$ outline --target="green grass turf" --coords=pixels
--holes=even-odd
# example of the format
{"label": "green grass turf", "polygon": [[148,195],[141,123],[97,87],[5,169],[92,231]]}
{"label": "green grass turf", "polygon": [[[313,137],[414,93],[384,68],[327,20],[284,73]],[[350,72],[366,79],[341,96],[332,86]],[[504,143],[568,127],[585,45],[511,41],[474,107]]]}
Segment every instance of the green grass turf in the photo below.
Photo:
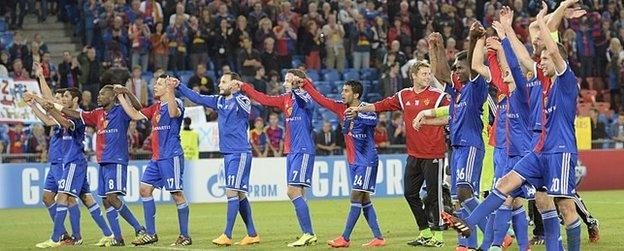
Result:
{"label": "green grass turf", "polygon": [[[168,246],[178,235],[177,213],[174,205],[160,203],[157,207],[157,228],[160,240],[156,245],[143,247],[140,249],[161,250],[214,250],[220,248],[211,244],[211,240],[219,236],[224,228],[226,206],[224,202],[215,204],[192,204],[190,208],[190,232],[193,239],[193,245],[186,248],[172,248]],[[0,250],[14,250],[35,249],[34,245],[49,238],[52,224],[46,210],[43,208],[0,210],[0,218],[3,222],[0,226]],[[588,245],[586,227],[582,224],[582,250],[624,250],[624,242],[618,234],[622,233],[624,222],[624,191],[581,192],[586,204],[601,224],[601,239],[598,245]],[[237,249],[271,250],[285,249],[288,242],[295,240],[300,231],[291,202],[257,202],[252,204],[256,228],[262,240],[262,244]],[[384,249],[391,250],[405,250],[409,249],[430,250],[433,248],[413,248],[404,244],[417,236],[417,226],[403,197],[373,199],[380,225],[388,244]],[[310,204],[314,229],[320,242],[311,249],[328,249],[326,241],[334,238],[342,233],[349,205],[346,199],[338,200],[311,200]],[[82,232],[85,242],[82,246],[64,248],[74,250],[93,250],[97,248],[90,245],[98,241],[101,235],[86,209],[82,206]],[[352,248],[360,248],[361,244],[370,240],[372,236],[363,216],[359,220],[352,235]],[[452,250],[456,244],[455,231],[445,231],[446,246],[437,250]],[[234,240],[238,241],[246,233],[242,220],[238,217],[234,231]],[[131,228],[120,216],[120,222],[126,238],[126,243],[130,244],[134,236]],[[142,206],[135,205],[130,208],[141,223],[143,221]],[[128,246],[123,248],[113,248],[119,250],[139,249],[135,247]],[[544,250],[543,245],[532,250]],[[512,250],[518,250],[514,243]],[[561,230],[565,238],[565,230]]]}

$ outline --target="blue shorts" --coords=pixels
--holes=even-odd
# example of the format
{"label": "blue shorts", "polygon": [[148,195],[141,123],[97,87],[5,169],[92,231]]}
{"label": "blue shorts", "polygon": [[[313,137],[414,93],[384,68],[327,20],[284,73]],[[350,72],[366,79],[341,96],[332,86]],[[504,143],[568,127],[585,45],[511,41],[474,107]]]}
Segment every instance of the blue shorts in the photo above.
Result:
{"label": "blue shorts", "polygon": [[361,191],[363,192],[374,193],[376,184],[376,180],[378,169],[378,161],[375,161],[375,163],[371,163],[369,166],[357,165],[349,165],[350,175],[351,173],[352,186],[352,190]]}
{"label": "blue shorts", "polygon": [[508,157],[506,149],[502,148],[494,148],[493,156],[494,172],[494,180],[492,184],[494,188],[498,180],[504,176],[507,172],[507,166],[509,157]]}
{"label": "blue shorts", "polygon": [[100,163],[99,179],[98,194],[101,197],[106,197],[107,194],[113,194],[126,195],[127,175],[127,165],[114,163]]}
{"label": "blue shorts", "polygon": [[159,188],[163,188],[168,191],[172,192],[181,191],[183,190],[183,181],[182,177],[184,172],[184,156],[180,155],[171,158],[158,160],[151,160],[148,164],[141,179],[141,182],[148,185]]}
{"label": "blue shorts", "polygon": [[86,160],[79,160],[75,162],[64,163],[63,169],[61,177],[58,181],[58,193],[65,193],[72,196],[77,197],[83,194],[90,194],[90,187],[86,177],[87,169],[87,164]]}
{"label": "blue shorts", "polygon": [[63,173],[63,167],[62,163],[50,163],[49,171],[48,171],[45,182],[44,187],[44,191],[47,191],[53,193],[57,193],[58,191],[58,182],[61,177],[62,177]]}
{"label": "blue shorts", "polygon": [[549,195],[559,197],[572,197],[576,193],[575,188],[575,168],[577,160],[577,154],[573,153],[538,153],[530,152],[515,165],[513,171],[520,175],[524,180],[533,185],[536,189],[545,188]]}
{"label": "blue shorts", "polygon": [[291,186],[298,186],[311,187],[311,182],[314,164],[315,154],[299,153],[292,153],[287,155],[287,184]]}
{"label": "blue shorts", "polygon": [[233,190],[244,192],[248,192],[250,170],[251,168],[252,157],[251,153],[233,153],[229,154],[224,154],[224,164],[226,189]]}
{"label": "blue shorts", "polygon": [[[524,182],[521,186],[521,187],[513,191],[510,195],[514,198],[521,197],[529,200],[534,199],[536,190],[534,186],[528,182]],[[505,174],[506,174],[512,171],[514,167],[523,157],[524,156],[517,156],[512,156],[508,157],[507,170],[506,168]]]}
{"label": "blue shorts", "polygon": [[456,198],[457,192],[456,187],[460,185],[470,186],[474,194],[478,196],[480,188],[481,173],[484,155],[484,151],[476,148],[477,147],[457,146],[452,149],[451,176],[451,196]]}

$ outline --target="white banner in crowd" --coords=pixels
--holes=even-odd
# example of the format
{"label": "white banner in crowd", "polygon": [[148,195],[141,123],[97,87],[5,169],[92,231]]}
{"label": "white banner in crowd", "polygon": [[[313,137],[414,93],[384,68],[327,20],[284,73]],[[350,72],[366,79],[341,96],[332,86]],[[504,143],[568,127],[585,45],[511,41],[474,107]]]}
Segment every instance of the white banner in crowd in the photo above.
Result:
{"label": "white banner in crowd", "polygon": [[28,123],[39,122],[30,108],[23,100],[23,96],[26,91],[30,91],[39,95],[41,93],[37,82],[33,80],[25,81],[15,81],[11,78],[0,78],[0,122],[19,122]]}
{"label": "white banner in crowd", "polygon": [[[23,163],[21,164],[0,164],[0,183],[4,185],[0,192],[0,208],[43,207],[41,199],[46,175],[49,170],[48,165],[43,163]],[[186,161],[183,187],[189,201],[193,203],[220,202],[225,202],[225,177],[223,167],[223,159],[204,159],[195,161]],[[253,158],[250,176],[249,199],[255,201],[269,201],[288,200],[286,180],[286,158]],[[311,198],[346,198],[350,195],[351,179],[344,156],[319,157],[315,161],[313,176],[311,181],[312,187],[306,195]],[[376,184],[376,197],[403,195],[403,173],[406,155],[381,155]],[[141,203],[139,192],[140,178],[147,165],[148,161],[131,161],[128,166],[127,193],[124,200],[129,203]],[[99,167],[94,163],[90,163],[87,172],[87,179],[93,194],[97,194]],[[154,195],[155,200],[161,202],[172,202],[170,193],[156,189]]]}

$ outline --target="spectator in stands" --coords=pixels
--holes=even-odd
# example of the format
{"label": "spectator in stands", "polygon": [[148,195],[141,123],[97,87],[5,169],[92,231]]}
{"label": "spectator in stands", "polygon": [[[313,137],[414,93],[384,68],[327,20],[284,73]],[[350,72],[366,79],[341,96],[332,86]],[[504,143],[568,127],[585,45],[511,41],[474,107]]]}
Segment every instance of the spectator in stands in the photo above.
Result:
{"label": "spectator in stands", "polygon": [[316,23],[317,27],[321,26],[325,24],[325,20],[322,15],[318,12],[318,6],[316,2],[310,2],[308,5],[307,13],[302,15],[301,24],[302,24],[309,28],[309,22],[312,21]]}
{"label": "spectator in stands", "polygon": [[[295,31],[295,27],[292,27],[290,22],[288,22],[286,18],[283,18],[278,21],[278,25],[273,28],[276,38],[277,51],[280,68],[284,69],[292,67],[292,55],[294,52],[297,39],[297,35]],[[283,5],[290,6],[290,3],[284,1]],[[296,14],[293,13],[291,16]]]}
{"label": "spectator in stands", "polygon": [[218,22],[219,26],[216,32],[215,36],[212,38],[214,52],[214,65],[215,67],[232,64],[233,65],[234,56],[233,44],[237,41],[233,34],[233,30],[230,26],[230,22],[226,19],[222,19]]}
{"label": "spectator in stands", "polygon": [[607,63],[607,76],[608,84],[611,96],[611,107],[616,111],[620,110],[619,108],[624,104],[622,101],[622,89],[624,88],[624,84],[622,82],[622,67],[624,60],[624,51],[620,42],[619,38],[612,38],[609,45],[606,55]]}
{"label": "spectator in stands", "polygon": [[2,140],[0,140],[0,159],[0,163],[3,163],[4,161],[1,157],[3,155],[7,153],[7,151],[6,142]]}
{"label": "spectator in stands", "polygon": [[394,41],[392,41],[390,45],[390,49],[387,53],[385,59],[384,57],[384,62],[387,61],[387,55],[391,53],[395,54],[395,61],[397,61],[400,65],[404,65],[406,63],[407,59],[407,57],[404,52],[400,50],[401,46],[400,42],[396,40]]}
{"label": "spectator in stands", "polygon": [[326,121],[323,124],[322,131],[317,134],[315,139],[317,148],[316,153],[318,155],[333,155],[335,151],[339,149],[337,145],[337,139],[338,135],[333,129],[332,131],[332,126],[330,122]]}
{"label": "spectator in stands", "polygon": [[387,119],[385,113],[380,113],[379,116],[379,121],[376,127],[375,128],[374,137],[375,143],[378,149],[381,148],[386,148],[390,143],[388,135],[388,132],[386,124]]}
{"label": "spectator in stands", "polygon": [[41,60],[41,56],[38,49],[39,45],[37,42],[32,41],[29,48],[30,50],[28,54],[23,60],[23,66],[27,71],[28,72],[32,72],[33,63],[36,62],[40,62]]}
{"label": "spectator in stands", "polygon": [[78,78],[82,91],[87,90],[93,93],[98,93],[100,86],[100,77],[104,71],[104,69],[101,62],[96,59],[96,52],[94,47],[87,46],[79,56],[78,61],[80,64],[80,74]]}
{"label": "spectator in stands", "polygon": [[218,10],[215,16],[215,20],[218,24],[219,23],[223,20],[227,20],[230,21],[234,19],[234,16],[230,13],[227,5],[225,4],[221,4],[220,6],[219,4]]}
{"label": "spectator in stands", "polygon": [[428,58],[428,45],[425,39],[420,39],[417,43],[416,49],[412,53],[412,58],[406,62],[406,63],[401,66],[401,74],[404,80],[409,78],[408,73],[410,67],[414,64],[422,60],[427,60]]}
{"label": "spectator in stands", "polygon": [[399,65],[396,61],[390,68],[388,72],[383,74],[380,84],[381,84],[383,93],[381,94],[385,97],[389,97],[403,88],[403,79],[400,73],[400,69]]}
{"label": "spectator in stands", "polygon": [[397,144],[405,144],[405,125],[403,119],[403,114],[399,111],[397,111],[392,113],[392,118],[391,122],[388,126],[388,131],[390,142],[390,144],[396,145]]}
{"label": "spectator in stands", "polygon": [[252,80],[256,74],[256,69],[262,67],[262,61],[260,53],[253,49],[251,39],[248,37],[243,37],[242,40],[241,49],[238,55],[238,69],[240,74],[244,81],[248,82]]}
{"label": "spectator in stands", "polygon": [[606,127],[605,123],[600,120],[599,118],[600,114],[598,110],[594,108],[590,110],[590,114],[592,130],[592,140],[600,140],[607,139]]}
{"label": "spectator in stands", "polygon": [[[275,33],[273,32],[272,21],[268,18],[262,18],[259,22],[259,29],[255,32],[254,37],[254,44],[259,45],[263,43],[266,45],[267,38],[269,38],[269,37],[273,39],[273,45],[272,47],[274,46],[275,38]],[[271,52],[275,49],[271,47]],[[267,50],[266,46],[263,51]]]}
{"label": "spectator in stands", "polygon": [[9,71],[11,68],[12,67],[9,61],[10,61],[10,54],[6,51],[0,51],[0,76],[3,77],[8,77],[9,75]]}
{"label": "spectator in stands", "polygon": [[35,33],[33,40],[33,42],[35,42],[39,45],[37,49],[38,49],[38,53],[42,55],[47,52],[49,52],[48,45],[44,42],[41,34],[39,33]]}
{"label": "spectator in stands", "polygon": [[58,74],[57,69],[55,65],[51,63],[50,53],[45,51],[42,55],[40,64],[42,68],[44,77],[47,83],[52,86],[57,86],[58,76]]}
{"label": "spectator in stands", "polygon": [[577,33],[577,41],[576,41],[578,57],[582,66],[581,71],[578,75],[583,78],[592,77],[593,75],[593,59],[595,52],[594,38],[591,34],[592,31],[589,29],[587,18],[583,18],[581,22],[580,29]]}
{"label": "spectator in stands", "polygon": [[265,79],[265,70],[263,66],[262,66],[255,68],[255,75],[253,79],[250,82],[254,87],[257,90],[263,93],[267,93],[267,82]]}
{"label": "spectator in stands", "polygon": [[281,70],[279,66],[279,59],[277,54],[275,51],[275,42],[274,38],[270,37],[267,37],[264,41],[264,50],[261,54],[261,58],[262,64],[265,69],[268,73],[273,71],[278,72]]}
{"label": "spectator in stands", "polygon": [[[253,5],[252,10],[248,15],[248,20],[251,25],[251,34],[257,34],[256,31],[258,30],[261,20],[262,20],[267,17],[266,13],[263,9],[262,2],[260,1],[256,1]],[[264,40],[260,40],[254,39],[254,44],[259,44]]]}
{"label": "spectator in stands", "polygon": [[131,78],[127,79],[126,86],[131,93],[135,95],[138,99],[142,106],[147,106],[148,102],[148,85],[146,80],[142,76],[142,70],[140,66],[135,66],[132,70]]}
{"label": "spectator in stands", "polygon": [[269,148],[267,146],[267,137],[264,130],[264,121],[261,117],[257,117],[254,122],[254,127],[251,131],[250,136],[250,143],[252,148],[252,152],[254,157],[266,157],[268,153]]}
{"label": "spectator in stands", "polygon": [[128,133],[127,131],[128,137],[128,148],[130,155],[134,157],[138,151],[141,147],[141,143],[142,143],[140,136],[140,134],[137,129],[136,130],[137,125],[136,121],[131,121],[128,127]]}
{"label": "spectator in stands", "polygon": [[246,17],[242,15],[239,15],[236,19],[236,26],[233,32],[234,36],[237,40],[236,46],[237,45],[241,45],[245,37],[249,38],[250,41],[252,41],[251,36],[249,32],[248,22]]}
{"label": "spectator in stands", "polygon": [[402,23],[404,22],[400,19],[395,19],[391,28],[389,28],[388,33],[387,40],[388,38],[388,43],[392,43],[394,41],[398,41],[400,44],[405,45],[410,45],[412,40],[411,39],[412,36],[411,31],[408,25]]}
{"label": "spectator in stands", "polygon": [[[23,22],[24,18],[27,13],[27,2],[23,0],[9,0],[2,4],[8,4],[11,11],[10,13],[10,17],[11,23],[10,28],[14,30],[15,29],[22,29]],[[19,7],[19,14],[17,14],[17,11]]]}
{"label": "spectator in stands", "polygon": [[372,57],[376,63],[376,65],[380,65],[383,59],[383,58],[387,51],[387,43],[388,29],[386,21],[381,17],[379,16],[375,18],[374,25],[370,28],[373,35],[372,39],[371,50]]}
{"label": "spectator in stands", "polygon": [[85,111],[90,111],[95,109],[95,106],[92,99],[92,94],[90,91],[86,90],[84,91],[82,91],[81,97],[81,101],[80,108]]}
{"label": "spectator in stands", "polygon": [[265,129],[265,133],[267,137],[269,142],[268,147],[268,156],[276,157],[280,157],[283,155],[284,139],[284,129],[278,125],[279,120],[278,118],[278,114],[272,112],[269,116],[269,125]]}
{"label": "spectator in stands", "polygon": [[28,48],[26,39],[22,36],[21,32],[20,32],[15,31],[14,36],[13,43],[9,49],[9,52],[11,56],[9,62],[11,62],[17,59],[25,60],[29,54],[29,50]]}
{"label": "spectator in stands", "polygon": [[301,18],[299,14],[295,12],[292,11],[292,5],[291,3],[287,1],[283,1],[281,7],[281,11],[278,16],[277,21],[278,19],[278,23],[281,22],[285,22],[289,24],[281,24],[281,26],[290,27],[294,30],[298,30],[301,23]]}
{"label": "spectator in stands", "polygon": [[189,19],[189,43],[190,41],[189,49],[190,69],[196,69],[199,64],[203,64],[209,61],[208,54],[209,44],[210,28],[206,26],[200,27],[199,20],[194,16]]}
{"label": "spectator in stands", "polygon": [[331,14],[328,18],[328,22],[322,29],[325,39],[325,45],[326,55],[325,66],[329,69],[337,69],[340,73],[344,70],[346,62],[345,50],[344,45],[343,37],[345,36],[345,31],[342,24],[336,22],[336,18],[335,14]]}
{"label": "spectator in stands", "polygon": [[282,87],[283,87],[279,80],[280,80],[279,72],[275,71],[270,71],[268,75],[267,90],[267,94],[272,95],[278,95],[282,93]]}
{"label": "spectator in stands", "polygon": [[162,22],[158,22],[155,26],[154,31],[150,37],[151,51],[151,55],[153,59],[153,69],[166,69],[168,65],[168,39],[164,32],[164,26]]}
{"label": "spectator in stands", "polygon": [[109,67],[115,63],[115,61],[124,61],[124,65],[126,65],[125,61],[129,59],[128,47],[129,43],[128,33],[128,29],[125,28],[124,23],[122,16],[115,16],[113,19],[113,24],[111,28],[109,28],[102,38],[105,45],[106,53],[104,58],[105,66]]}
{"label": "spectator in stands", "polygon": [[140,5],[140,11],[143,13],[145,21],[149,24],[162,23],[164,18],[162,8],[159,2],[155,0],[145,0],[147,1],[142,1]]}
{"label": "spectator in stands", "polygon": [[84,16],[83,18],[84,22],[84,27],[85,31],[84,38],[84,42],[86,42],[86,45],[93,45],[94,36],[95,32],[96,24],[95,22],[99,7],[101,7],[97,0],[89,0],[84,2],[82,12]]}
{"label": "spectator in stands", "polygon": [[40,161],[44,161],[48,158],[46,157],[47,149],[47,139],[45,135],[45,130],[41,124],[34,124],[31,126],[32,132],[32,136],[30,136],[27,142],[27,153],[34,153],[39,154],[38,158]]}
{"label": "spectator in stands", "polygon": [[21,122],[17,122],[11,129],[10,127],[8,132],[9,146],[9,153],[12,154],[23,154],[25,149],[24,148],[24,143],[27,141],[27,137],[26,133],[23,129],[23,125]]}
{"label": "spectator in stands", "polygon": [[[305,29],[300,40],[301,42],[301,51],[305,57],[305,62],[308,67],[315,70],[320,72],[321,67],[321,63],[320,52],[322,44],[322,33],[318,27],[317,21],[313,20],[310,20],[305,23]],[[320,18],[320,15],[316,16]],[[306,17],[304,15],[304,20]]]}
{"label": "spectator in stands", "polygon": [[189,20],[190,16],[190,15],[185,13],[185,7],[183,3],[177,3],[175,9],[175,14],[171,15],[169,18],[169,23],[170,25],[176,23],[178,18],[181,18],[181,22],[183,23]]}
{"label": "spectator in stands", "polygon": [[180,133],[180,138],[181,144],[185,155],[184,158],[191,160],[195,160],[199,159],[199,134],[195,131],[190,128],[192,120],[188,117],[185,117],[183,123],[183,129]]}
{"label": "spectator in stands", "polygon": [[28,73],[26,69],[23,67],[21,59],[18,58],[13,61],[12,70],[12,72],[11,77],[15,80],[29,80],[30,78]]}
{"label": "spectator in stands", "polygon": [[611,130],[612,140],[615,141],[615,148],[620,149],[624,148],[624,111],[622,111],[618,114],[618,118],[616,122],[616,123],[611,126]]}
{"label": "spectator in stands", "polygon": [[[143,17],[137,17],[132,25],[129,26],[128,31],[128,37],[131,42],[131,57],[132,63],[131,62],[132,69],[139,65],[143,71],[147,71],[148,67],[149,49],[150,39],[150,30],[148,26],[143,23]],[[133,3],[134,6],[134,0]]]}
{"label": "spectator in stands", "polygon": [[198,64],[196,68],[195,74],[191,77],[189,79],[187,86],[197,92],[203,95],[211,95],[215,94],[215,88],[213,82],[213,80],[205,75],[206,71],[206,66],[203,64]]}
{"label": "spectator in stands", "polygon": [[[170,67],[168,69],[173,71],[184,70],[186,69],[185,64],[185,58],[187,51],[186,45],[188,41],[188,30],[185,24],[185,16],[181,15],[178,15],[174,22],[170,23],[169,27],[167,29],[167,37],[169,41],[169,63]],[[179,7],[184,5],[178,4]]]}
{"label": "spectator in stands", "polygon": [[362,69],[368,69],[370,65],[370,59],[371,43],[373,36],[372,32],[368,26],[364,17],[359,14],[356,18],[356,28],[351,32],[351,40],[353,44],[352,56],[353,60],[353,68],[357,70]]}
{"label": "spectator in stands", "polygon": [[59,83],[58,87],[61,88],[74,87],[78,87],[78,77],[80,74],[80,66],[77,60],[73,57],[69,51],[63,51],[63,61],[58,66]]}

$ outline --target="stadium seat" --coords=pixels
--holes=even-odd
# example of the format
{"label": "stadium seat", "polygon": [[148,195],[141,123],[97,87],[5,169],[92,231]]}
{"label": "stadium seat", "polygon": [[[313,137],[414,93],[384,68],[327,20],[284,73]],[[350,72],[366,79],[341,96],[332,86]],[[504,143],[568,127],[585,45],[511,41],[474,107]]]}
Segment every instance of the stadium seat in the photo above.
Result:
{"label": "stadium seat", "polygon": [[330,99],[338,101],[341,101],[342,99],[341,95],[339,94],[335,94],[331,93],[333,94],[326,94],[325,96]]}
{"label": "stadium seat", "polygon": [[179,74],[180,82],[186,85],[188,85],[189,80],[194,74],[193,72],[189,72],[183,71],[185,72],[179,72]]}
{"label": "stadium seat", "polygon": [[13,33],[9,31],[5,31],[7,32],[0,33],[0,45],[1,45],[8,49],[12,44],[13,42]]}
{"label": "stadium seat", "polygon": [[378,101],[382,99],[382,98],[381,94],[377,93],[368,93],[366,96],[366,100],[364,100],[370,103],[373,103]]}
{"label": "stadium seat", "polygon": [[297,58],[293,58],[291,61],[291,65],[294,67],[297,67],[303,63],[303,61],[302,60]]}
{"label": "stadium seat", "polygon": [[343,74],[343,79],[346,80],[359,80],[360,76],[358,72],[356,71],[345,71]]}
{"label": "stadium seat", "polygon": [[350,72],[357,72],[359,71],[353,68],[345,68],[342,73],[345,74],[343,73]]}
{"label": "stadium seat", "polygon": [[319,76],[318,72],[314,71],[316,70],[308,69],[306,72],[306,73],[311,80],[312,78],[312,81],[318,81],[320,80],[320,76]]}
{"label": "stadium seat", "polygon": [[0,20],[0,32],[3,32],[8,30],[8,28],[6,22],[4,20]]}
{"label": "stadium seat", "polygon": [[332,87],[328,82],[322,81],[315,81],[314,84],[317,90],[322,93],[324,94],[331,93],[333,88]]}
{"label": "stadium seat", "polygon": [[364,80],[368,80],[372,81],[375,80],[379,80],[379,76],[377,70],[378,69],[372,68],[368,68],[370,69],[366,69],[362,70],[361,78]]}
{"label": "stadium seat", "polygon": [[340,80],[340,76],[337,71],[328,71],[323,74],[323,80],[326,81],[335,81]]}
{"label": "stadium seat", "polygon": [[217,81],[216,76],[214,71],[213,71],[210,70],[206,71],[204,75],[212,79],[214,83],[215,82]]}

